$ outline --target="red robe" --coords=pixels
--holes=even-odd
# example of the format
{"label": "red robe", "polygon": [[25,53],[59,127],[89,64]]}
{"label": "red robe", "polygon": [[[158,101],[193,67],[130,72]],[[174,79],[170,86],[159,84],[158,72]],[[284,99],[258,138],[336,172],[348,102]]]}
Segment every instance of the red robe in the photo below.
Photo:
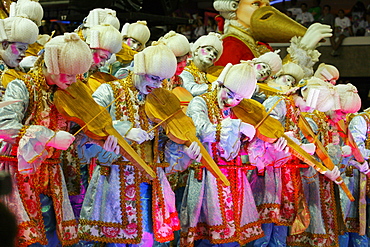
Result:
{"label": "red robe", "polygon": [[[227,63],[238,64],[242,60],[250,60],[256,57],[255,55],[257,51],[253,52],[252,51],[248,45],[247,45],[241,40],[233,36],[228,36],[223,39],[223,52],[220,58],[216,61],[215,65],[218,66],[226,66]],[[266,49],[267,47],[266,52],[270,51],[274,51],[273,50],[267,43],[257,42],[258,47],[259,46],[264,46]],[[259,54],[262,55],[263,53]]]}

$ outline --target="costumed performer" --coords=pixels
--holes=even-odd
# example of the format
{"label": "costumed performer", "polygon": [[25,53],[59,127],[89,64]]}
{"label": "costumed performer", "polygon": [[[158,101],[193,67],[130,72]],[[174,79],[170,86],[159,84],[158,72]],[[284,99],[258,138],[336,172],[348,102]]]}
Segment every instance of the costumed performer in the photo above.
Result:
{"label": "costumed performer", "polygon": [[[1,101],[7,85],[10,81],[21,76],[19,64],[24,57],[29,44],[35,43],[38,33],[38,29],[36,25],[31,21],[26,18],[18,17],[5,18],[1,20],[0,27],[0,41],[1,39],[0,54],[1,57],[0,62],[0,74],[1,78],[0,89],[0,101]],[[12,73],[7,73],[10,69],[14,69]]]}
{"label": "costumed performer", "polygon": [[[331,155],[333,160],[337,159],[337,163],[341,164],[341,176],[355,199],[352,203],[341,190],[340,193],[340,200],[343,212],[344,221],[346,228],[346,233],[340,236],[339,237],[339,245],[344,246],[353,244],[355,246],[369,246],[369,241],[366,232],[367,227],[366,218],[367,213],[366,210],[366,190],[367,178],[366,174],[370,172],[368,164],[366,160],[359,162],[353,154],[350,146],[346,146],[346,140],[341,137],[340,148],[339,150],[338,146],[330,146],[329,151],[333,150]],[[354,140],[364,147],[364,142],[361,143],[357,138],[361,135],[359,131],[363,131],[364,125],[361,125],[365,119],[361,113],[359,116],[350,113],[355,113],[361,108],[361,100],[358,94],[357,89],[353,84],[337,84],[335,88],[339,96],[340,109],[329,113],[331,121],[335,124],[342,120],[346,121],[348,114],[352,119],[348,127],[348,131],[351,133],[352,137],[357,136]],[[344,126],[348,124],[345,121]],[[366,135],[366,128],[365,130],[365,137]]]}
{"label": "costumed performer", "polygon": [[120,79],[125,78],[130,70],[132,70],[132,62],[135,54],[141,51],[145,48],[148,41],[150,37],[150,30],[147,25],[147,21],[138,21],[135,23],[125,23],[122,28],[121,32],[123,41],[121,50],[108,62],[106,66],[102,68],[102,71],[111,74]]}
{"label": "costumed performer", "polygon": [[[71,245],[77,242],[77,223],[69,200],[66,186],[60,163],[60,151],[68,148],[74,139],[73,135],[68,133],[69,123],[58,112],[53,102],[54,92],[58,89],[65,89],[76,81],[76,75],[87,71],[90,67],[92,58],[90,48],[75,34],[66,33],[62,36],[55,37],[45,45],[45,53],[40,56],[33,69],[23,80],[17,79],[9,83],[3,100],[18,99],[22,101],[0,108],[0,130],[2,141],[1,169],[9,172],[12,176],[13,183],[12,194],[1,199],[16,215],[19,231],[17,237],[18,246],[27,246],[36,243],[48,246],[65,245]],[[35,31],[32,37],[34,42],[38,36]],[[22,30],[22,34],[27,34],[30,29]],[[24,21],[30,21],[24,18],[20,18]]]}
{"label": "costumed performer", "polygon": [[184,70],[187,64],[187,60],[190,56],[191,53],[190,46],[188,39],[184,35],[177,33],[173,31],[170,31],[162,37],[157,41],[152,43],[153,46],[157,44],[162,43],[169,47],[173,52],[176,57],[177,63],[177,68],[174,76],[170,78],[169,82],[164,82],[163,87],[169,90],[171,90],[177,87],[181,87],[183,84],[182,78],[179,76]]}
{"label": "costumed performer", "polygon": [[184,71],[180,75],[183,82],[182,86],[187,90],[194,96],[197,96],[208,92],[211,87],[211,84],[208,80],[206,74],[208,69],[214,65],[214,62],[218,60],[221,55],[223,51],[221,38],[219,34],[211,32],[207,35],[204,35],[197,39],[192,46],[192,57],[189,62],[188,66],[186,66]]}
{"label": "costumed performer", "polygon": [[[122,136],[133,143],[132,146],[147,163],[151,165],[158,175],[153,181],[149,181],[137,167],[123,157],[112,162],[98,164],[95,169],[86,194],[81,213],[79,229],[80,238],[89,241],[96,241],[105,243],[109,246],[153,246],[155,240],[159,242],[166,242],[173,239],[173,232],[179,229],[180,225],[175,206],[175,197],[166,178],[163,167],[168,165],[165,160],[159,129],[147,133],[155,124],[145,115],[144,106],[147,95],[151,93],[153,89],[160,87],[163,80],[174,75],[176,68],[176,58],[172,51],[164,45],[155,45],[147,48],[134,56],[134,70],[124,79],[103,84],[94,92],[93,96],[97,103],[105,107],[109,105],[114,99],[118,98],[108,110],[114,120],[114,126]],[[170,157],[175,162],[170,162],[168,170],[174,164],[179,166],[183,163],[189,164],[192,158],[198,158],[200,150],[198,145],[193,145],[177,153],[178,158]]]}
{"label": "costumed performer", "polygon": [[[337,179],[340,175],[340,171],[337,166],[342,154],[338,133],[335,127],[331,124],[335,117],[333,113],[333,118],[326,115],[326,112],[341,112],[339,101],[338,94],[333,85],[313,76],[307,82],[307,86],[300,91],[303,98],[308,104],[310,111],[301,114],[305,118],[313,132],[324,147],[328,150],[328,154],[334,164],[334,168],[325,172],[319,172],[312,167],[304,168],[301,169],[301,178],[304,194],[309,211],[309,221],[306,227],[287,237],[287,241],[289,245],[298,246],[304,245],[317,246],[339,246],[338,237],[344,230],[344,226],[338,188],[335,184]],[[303,142],[308,142],[306,138],[301,134]],[[301,129],[302,132],[306,130]]]}
{"label": "costumed performer", "polygon": [[195,97],[190,103],[187,109],[187,115],[191,117],[196,127],[197,136],[209,152],[216,163],[231,183],[231,186],[225,186],[200,164],[195,163],[191,166],[181,208],[181,246],[240,246],[255,239],[262,237],[263,233],[258,218],[258,214],[250,186],[246,176],[247,167],[242,164],[241,156],[245,138],[252,139],[256,133],[254,127],[237,119],[231,109],[240,103],[243,98],[250,99],[256,87],[256,77],[253,65],[249,62],[242,62],[240,65],[227,65],[219,76],[216,89]]}

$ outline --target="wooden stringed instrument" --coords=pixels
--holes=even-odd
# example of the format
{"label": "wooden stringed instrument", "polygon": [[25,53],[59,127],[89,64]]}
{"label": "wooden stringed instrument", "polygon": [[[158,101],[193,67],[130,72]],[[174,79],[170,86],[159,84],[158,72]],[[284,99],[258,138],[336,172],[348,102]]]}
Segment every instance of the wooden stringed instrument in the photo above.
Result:
{"label": "wooden stringed instrument", "polygon": [[[221,179],[225,186],[229,186],[230,184],[225,175],[221,171],[208,152],[196,136],[196,129],[191,118],[185,115],[181,109],[179,99],[174,94],[167,90],[162,88],[156,88],[146,97],[145,110],[146,114],[155,123],[163,122],[162,125],[165,130],[168,137],[173,141],[179,144],[184,144],[188,146],[195,141],[197,142],[201,149],[202,156],[201,163],[217,178]],[[166,121],[163,120],[174,114],[174,112],[179,112]]]}
{"label": "wooden stringed instrument", "polygon": [[176,95],[176,97],[180,100],[180,104],[182,108],[184,113],[186,113],[187,107],[190,102],[193,98],[192,94],[184,88],[179,86],[172,89],[172,93]]}
{"label": "wooden stringed instrument", "polygon": [[90,89],[82,81],[78,81],[70,86],[65,90],[59,90],[55,92],[54,98],[54,102],[59,112],[68,120],[75,122],[84,128],[84,133],[92,139],[101,140],[105,140],[109,135],[113,135],[118,139],[118,143],[120,147],[120,153],[137,167],[142,169],[152,177],[155,178],[156,176],[155,172],[145,162],[116,130],[113,126],[112,119],[108,111],[103,107],[97,104],[92,97]]}
{"label": "wooden stringed instrument", "polygon": [[[304,150],[296,143],[284,133],[285,130],[281,123],[276,119],[268,115],[263,105],[256,101],[251,99],[243,99],[238,105],[232,108],[232,110],[239,119],[254,126],[258,125],[259,126],[256,130],[256,136],[262,140],[271,143],[275,142],[278,138],[282,137],[287,140],[287,144],[290,148],[290,152],[305,163],[311,166],[321,173],[328,170],[328,168],[318,161]],[[354,199],[351,193],[346,186],[340,176],[336,181],[341,182],[340,185],[350,200],[353,201]],[[264,122],[261,124],[261,120]]]}
{"label": "wooden stringed instrument", "polygon": [[348,129],[348,125],[343,121],[345,120],[341,120],[336,123],[338,130],[338,131],[342,138],[344,138],[346,145],[350,146],[353,155],[358,162],[363,163],[365,160],[354,139],[351,133]]}

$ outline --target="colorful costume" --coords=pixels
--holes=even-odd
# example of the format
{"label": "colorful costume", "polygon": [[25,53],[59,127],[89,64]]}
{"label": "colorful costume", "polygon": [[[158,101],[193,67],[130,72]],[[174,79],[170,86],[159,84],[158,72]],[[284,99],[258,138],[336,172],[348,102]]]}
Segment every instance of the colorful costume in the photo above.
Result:
{"label": "colorful costume", "polygon": [[[59,115],[52,101],[52,97],[56,88],[43,85],[38,77],[32,77],[28,76],[26,81],[15,80],[8,84],[4,100],[21,99],[21,102],[5,107],[1,109],[1,130],[4,141],[2,144],[1,169],[11,173],[13,180],[13,191],[11,195],[3,199],[7,205],[17,216],[19,230],[18,239],[19,246],[26,246],[38,242],[44,245],[48,244],[46,234],[53,234],[55,228],[52,216],[55,212],[56,224],[56,231],[60,240],[63,245],[70,245],[77,242],[77,223],[70,204],[62,170],[60,165],[60,151],[49,148],[44,152],[44,146],[53,136],[56,131],[63,130],[68,130],[68,124],[64,118]],[[31,175],[23,175],[21,170],[37,169],[33,166],[39,166],[36,173]],[[48,220],[43,224],[43,213]]]}
{"label": "colorful costume", "polygon": [[246,176],[247,167],[242,164],[240,156],[240,151],[241,145],[239,131],[240,120],[235,118],[230,111],[222,112],[216,105],[216,92],[213,91],[194,98],[188,106],[187,114],[192,118],[197,128],[197,134],[202,142],[228,179],[232,185],[227,187],[223,185],[208,171],[204,168],[195,166],[190,171],[187,185],[184,195],[181,212],[181,221],[182,225],[181,240],[181,246],[191,246],[195,240],[202,239],[207,239],[213,244],[219,244],[233,242],[238,242],[244,244],[262,236],[263,232],[258,221],[258,215],[249,183]]}
{"label": "colorful costume", "polygon": [[[166,178],[163,167],[169,166],[158,152],[159,138],[159,133],[157,129],[152,137],[155,138],[154,143],[148,142],[139,145],[134,143],[134,147],[142,157],[145,160],[155,168],[158,177],[152,183],[134,166],[124,159],[112,163],[101,160],[95,169],[84,202],[80,221],[79,234],[82,239],[113,243],[120,243],[139,244],[142,240],[144,232],[154,232],[156,241],[165,242],[173,239],[173,231],[179,229],[179,222],[174,204],[174,196]],[[146,117],[144,110],[145,96],[139,93],[133,86],[130,76],[124,80],[105,84],[97,89],[93,96],[99,104],[105,107],[117,97],[123,89],[124,93],[109,110],[113,119],[118,120],[115,126],[123,136],[133,127],[138,128],[149,129],[155,125]],[[153,195],[153,206],[150,202]],[[153,224],[151,214],[153,209]],[[160,164],[156,161],[161,158]]]}

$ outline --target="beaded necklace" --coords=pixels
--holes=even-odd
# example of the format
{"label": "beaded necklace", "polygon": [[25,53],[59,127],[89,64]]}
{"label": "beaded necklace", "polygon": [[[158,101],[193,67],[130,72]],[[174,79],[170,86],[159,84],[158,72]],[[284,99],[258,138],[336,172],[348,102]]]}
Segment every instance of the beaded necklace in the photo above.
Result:
{"label": "beaded necklace", "polygon": [[212,124],[217,124],[216,131],[216,142],[219,142],[220,140],[221,120],[222,122],[223,118],[221,112],[221,111],[218,106],[217,97],[217,90],[214,90],[214,91],[206,93],[200,96],[201,97],[205,100],[207,106],[208,112],[208,116]]}
{"label": "beaded necklace", "polygon": [[298,130],[297,126],[298,120],[300,114],[300,110],[295,105],[293,98],[290,96],[280,96],[283,97],[286,105],[286,111],[285,126],[285,130],[288,131],[293,131],[296,136],[298,134]]}
{"label": "beaded necklace", "polygon": [[[142,130],[147,131],[153,127],[154,125],[148,118],[145,113],[145,109],[144,105],[145,101],[145,95],[141,94],[135,87],[133,83],[132,78],[133,74],[131,72],[128,77],[122,80],[107,83],[111,86],[114,93],[114,98],[118,100],[115,101],[116,112],[115,110],[115,116],[117,120],[127,120],[133,123],[134,127],[144,129]],[[145,160],[145,154],[144,145],[140,145],[134,142],[132,146],[136,151],[140,150],[141,157]],[[155,137],[159,136],[159,131],[157,127],[154,132],[148,133],[151,139],[155,139],[154,148],[158,147],[158,138],[154,138]],[[154,152],[154,161],[156,161],[159,155],[159,152]]]}
{"label": "beaded necklace", "polygon": [[329,120],[325,113],[315,110],[313,113],[310,113],[305,116],[312,118],[310,119],[313,119],[317,126],[318,127],[317,134],[324,146],[329,145],[327,144],[332,143],[333,139],[332,140],[333,134],[333,130],[330,126],[329,124]]}
{"label": "beaded necklace", "polygon": [[185,67],[185,70],[192,74],[194,78],[194,81],[198,84],[210,84],[206,76],[206,73],[202,71],[199,70],[195,65],[193,61],[190,61],[189,65]]}
{"label": "beaded necklace", "polygon": [[39,124],[49,128],[53,130],[57,130],[58,120],[59,116],[56,108],[53,103],[53,96],[55,91],[55,87],[47,85],[45,78],[42,71],[43,58],[40,58],[35,64],[34,68],[25,76],[25,84],[30,95],[29,100],[29,105],[26,112],[24,120],[25,124]]}

